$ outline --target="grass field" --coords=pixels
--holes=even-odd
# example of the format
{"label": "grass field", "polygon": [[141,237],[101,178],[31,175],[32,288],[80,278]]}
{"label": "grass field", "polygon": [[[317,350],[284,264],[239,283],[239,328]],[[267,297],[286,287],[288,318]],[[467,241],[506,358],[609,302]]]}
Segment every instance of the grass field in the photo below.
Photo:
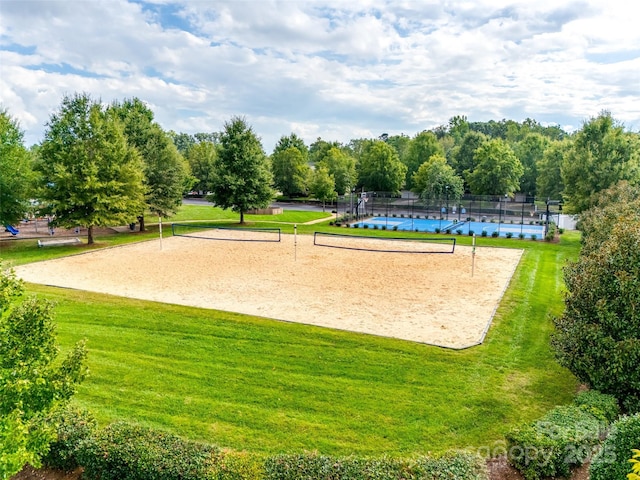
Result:
{"label": "grass field", "polygon": [[[88,338],[90,376],[80,388],[75,401],[89,408],[103,424],[118,419],[140,422],[234,449],[273,453],[316,450],[329,454],[399,455],[406,456],[455,448],[498,448],[505,432],[516,424],[536,418],[552,406],[570,401],[577,387],[575,379],[555,362],[548,343],[552,326],[549,315],[561,312],[562,265],[579,251],[579,235],[568,232],[558,244],[507,239],[478,239],[485,245],[524,248],[526,252],[505,295],[484,344],[465,351],[452,351],[408,342],[287,323],[229,313],[168,305],[33,285],[27,290],[57,302],[58,340],[65,349],[81,338]],[[297,223],[299,233],[336,228],[325,225],[300,225],[323,214],[308,212],[286,212],[277,218],[248,216],[246,220],[268,226],[264,221],[280,222],[284,232]],[[51,248],[32,255],[34,248],[12,241],[0,254],[10,263],[18,264],[62,253]],[[195,210],[202,207],[184,206],[175,221],[199,220],[237,221],[238,216],[227,218]],[[123,234],[98,239],[100,247],[158,234],[153,231],[142,235]],[[395,235],[399,232],[368,231],[357,234]],[[467,237],[458,237],[461,244],[472,241]]]}

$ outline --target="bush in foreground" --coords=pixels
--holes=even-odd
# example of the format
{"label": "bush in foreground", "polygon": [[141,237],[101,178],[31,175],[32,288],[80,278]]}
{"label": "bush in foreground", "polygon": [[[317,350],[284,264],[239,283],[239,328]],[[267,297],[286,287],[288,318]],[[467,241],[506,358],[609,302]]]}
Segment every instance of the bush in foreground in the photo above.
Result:
{"label": "bush in foreground", "polygon": [[640,413],[630,416],[625,416],[613,423],[610,434],[604,442],[602,448],[594,458],[590,466],[590,480],[625,480],[627,475],[632,473],[632,465],[629,461],[633,453],[632,449],[638,449],[640,446]]}

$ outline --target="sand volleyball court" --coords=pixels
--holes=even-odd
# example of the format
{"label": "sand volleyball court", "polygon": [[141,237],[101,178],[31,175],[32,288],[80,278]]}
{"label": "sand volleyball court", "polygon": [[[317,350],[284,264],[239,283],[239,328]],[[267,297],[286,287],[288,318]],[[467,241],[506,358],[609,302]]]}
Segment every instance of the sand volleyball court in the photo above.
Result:
{"label": "sand volleyball court", "polygon": [[522,254],[522,250],[477,247],[472,277],[472,247],[456,246],[454,254],[387,253],[322,247],[313,245],[313,235],[282,235],[281,242],[254,242],[218,240],[173,236],[15,267],[16,274],[25,281],[147,300],[237,312],[280,320],[396,338],[451,348],[465,348],[481,342]]}

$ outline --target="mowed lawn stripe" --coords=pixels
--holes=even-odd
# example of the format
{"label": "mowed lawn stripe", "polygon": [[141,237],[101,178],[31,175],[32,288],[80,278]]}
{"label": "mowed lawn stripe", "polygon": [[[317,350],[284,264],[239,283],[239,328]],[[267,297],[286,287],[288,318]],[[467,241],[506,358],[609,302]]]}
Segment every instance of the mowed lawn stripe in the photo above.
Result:
{"label": "mowed lawn stripe", "polygon": [[503,439],[504,432],[519,422],[531,420],[551,405],[569,401],[577,386],[573,377],[555,363],[547,340],[552,327],[547,313],[561,309],[561,268],[565,258],[577,252],[578,241],[570,236],[565,245],[529,244],[483,346],[461,351],[452,351],[409,342],[319,328],[229,313],[126,299],[97,294],[30,285],[29,289],[56,300],[59,340],[65,348],[81,338],[88,338],[90,375],[78,392],[77,401],[94,411],[102,424],[119,419],[141,422],[225,447],[269,453],[314,450],[329,454],[410,455],[456,448],[491,446]]}

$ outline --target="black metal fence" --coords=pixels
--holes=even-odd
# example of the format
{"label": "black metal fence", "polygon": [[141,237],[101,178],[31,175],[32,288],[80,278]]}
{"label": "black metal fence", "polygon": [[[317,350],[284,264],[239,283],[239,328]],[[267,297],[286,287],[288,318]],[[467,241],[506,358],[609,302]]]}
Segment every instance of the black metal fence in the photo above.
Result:
{"label": "black metal fence", "polygon": [[557,223],[562,210],[562,204],[556,200],[543,199],[517,194],[513,197],[505,196],[490,196],[466,195],[459,199],[446,196],[427,199],[422,199],[407,191],[399,196],[384,192],[355,192],[338,197],[336,207],[336,220],[349,222],[377,216],[388,217],[400,217],[468,221],[480,221],[504,223],[538,224]]}

